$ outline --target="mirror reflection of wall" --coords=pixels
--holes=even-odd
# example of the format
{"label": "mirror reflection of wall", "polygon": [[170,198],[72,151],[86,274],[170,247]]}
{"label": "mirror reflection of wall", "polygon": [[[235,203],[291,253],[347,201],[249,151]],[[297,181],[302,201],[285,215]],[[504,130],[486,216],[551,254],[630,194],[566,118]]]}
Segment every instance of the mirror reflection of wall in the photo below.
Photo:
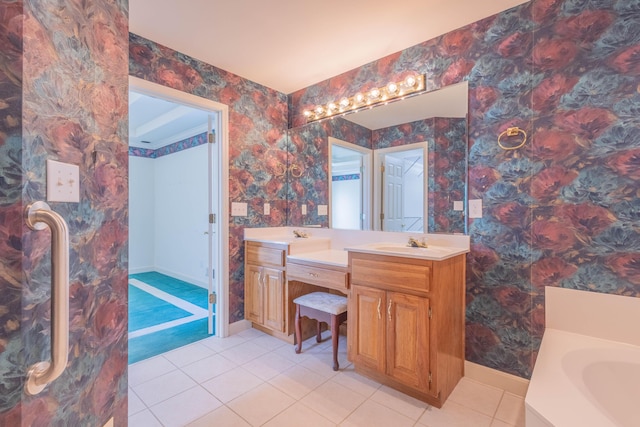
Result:
{"label": "mirror reflection of wall", "polygon": [[330,145],[330,174],[331,178],[329,190],[330,194],[330,219],[329,224],[330,228],[345,229],[365,230],[371,228],[370,203],[370,176],[371,150],[331,137],[329,137]]}
{"label": "mirror reflection of wall", "polygon": [[[348,225],[337,222],[333,218],[350,215],[355,209],[352,204],[332,202],[331,190],[333,179],[331,172],[330,136],[351,143],[353,147],[365,147],[377,152],[382,149],[424,142],[428,147],[426,173],[421,206],[417,203],[418,197],[406,197],[414,201],[411,205],[393,206],[397,210],[409,210],[416,219],[412,222],[420,222],[414,211],[423,208],[423,230],[429,233],[467,233],[466,207],[467,203],[467,130],[468,82],[458,84],[357,112],[313,122],[288,131],[290,161],[301,165],[305,172],[302,178],[288,177],[288,195],[289,207],[287,224],[291,226],[314,224],[336,228],[355,227],[353,222]],[[379,230],[383,227],[379,219],[379,207],[381,200],[377,191],[373,191],[375,172],[369,174],[372,196],[368,203],[363,201],[362,206],[371,206],[371,215],[359,227]],[[329,204],[329,216],[319,215],[315,206]],[[407,230],[411,225],[404,219],[398,223]],[[303,202],[310,207],[305,215],[300,208]],[[341,206],[345,206],[349,212],[341,212]]]}

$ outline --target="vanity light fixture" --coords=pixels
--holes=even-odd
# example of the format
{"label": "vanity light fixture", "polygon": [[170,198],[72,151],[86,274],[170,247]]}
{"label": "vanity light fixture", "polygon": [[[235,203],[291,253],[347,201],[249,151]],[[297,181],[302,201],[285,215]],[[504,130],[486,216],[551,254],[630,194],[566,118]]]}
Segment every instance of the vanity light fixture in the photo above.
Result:
{"label": "vanity light fixture", "polygon": [[425,90],[425,77],[421,74],[411,74],[403,80],[399,82],[390,82],[386,86],[373,88],[366,92],[359,92],[350,97],[344,97],[336,102],[330,102],[324,105],[317,105],[312,109],[302,112],[309,122],[336,115],[372,106],[376,104],[403,97],[407,95],[423,91]]}

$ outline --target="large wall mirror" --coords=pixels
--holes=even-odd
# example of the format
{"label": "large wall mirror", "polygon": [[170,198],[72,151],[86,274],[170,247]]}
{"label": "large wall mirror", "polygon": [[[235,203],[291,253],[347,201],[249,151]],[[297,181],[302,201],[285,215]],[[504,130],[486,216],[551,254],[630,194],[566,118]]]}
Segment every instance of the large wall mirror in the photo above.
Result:
{"label": "large wall mirror", "polygon": [[313,226],[422,233],[467,233],[467,160],[468,154],[467,131],[468,83],[464,82],[387,104],[345,115],[306,124],[288,131],[288,168],[287,179],[288,211],[287,224],[291,226]]}

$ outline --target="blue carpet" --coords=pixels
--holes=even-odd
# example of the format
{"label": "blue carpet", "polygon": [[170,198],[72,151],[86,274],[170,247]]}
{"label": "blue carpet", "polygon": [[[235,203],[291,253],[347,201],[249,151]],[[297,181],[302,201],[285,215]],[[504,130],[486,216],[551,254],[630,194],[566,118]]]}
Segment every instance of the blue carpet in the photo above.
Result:
{"label": "blue carpet", "polygon": [[[207,319],[203,318],[179,325],[138,336],[129,339],[129,364],[134,363],[208,337],[207,326]],[[172,321],[192,316],[190,312],[176,306],[133,285],[129,285],[129,329],[130,333]],[[159,290],[206,310],[207,308],[208,291],[201,287],[155,272],[148,272],[130,275],[131,279],[136,279]]]}

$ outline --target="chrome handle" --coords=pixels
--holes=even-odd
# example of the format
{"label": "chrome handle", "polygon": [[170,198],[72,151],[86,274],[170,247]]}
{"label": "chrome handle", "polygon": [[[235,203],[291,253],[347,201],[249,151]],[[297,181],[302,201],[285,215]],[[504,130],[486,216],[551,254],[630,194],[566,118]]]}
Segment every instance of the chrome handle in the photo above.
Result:
{"label": "chrome handle", "polygon": [[389,299],[388,307],[387,312],[388,310],[388,319],[390,320],[392,319],[391,312],[392,305],[392,301],[393,300]]}
{"label": "chrome handle", "polygon": [[27,206],[25,210],[25,221],[28,227],[34,230],[42,230],[48,227],[51,231],[51,362],[43,361],[33,364],[28,370],[25,385],[25,392],[29,395],[35,395],[39,393],[51,382],[60,376],[66,368],[68,358],[69,336],[69,234],[67,224],[59,214],[51,210],[46,202],[36,202]]}
{"label": "chrome handle", "polygon": [[320,276],[316,273],[310,272],[307,274],[311,277],[312,277],[316,278]]}
{"label": "chrome handle", "polygon": [[381,298],[379,298],[377,307],[378,319],[381,319]]}

